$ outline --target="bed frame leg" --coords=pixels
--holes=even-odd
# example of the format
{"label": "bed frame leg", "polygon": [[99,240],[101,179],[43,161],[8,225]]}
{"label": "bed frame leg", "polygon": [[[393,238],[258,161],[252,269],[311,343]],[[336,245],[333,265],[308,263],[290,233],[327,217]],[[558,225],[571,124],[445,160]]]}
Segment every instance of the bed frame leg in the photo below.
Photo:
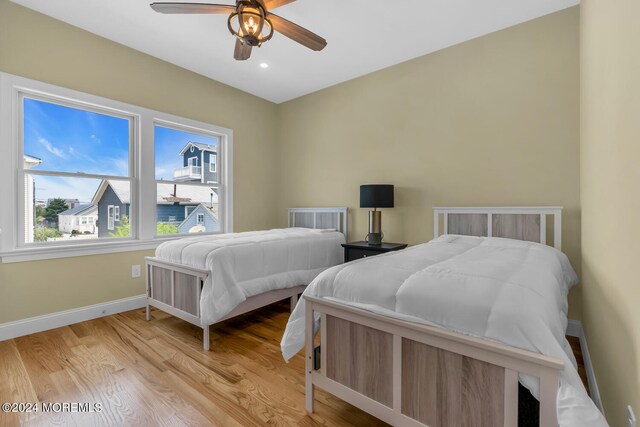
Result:
{"label": "bed frame leg", "polygon": [[150,306],[147,298],[146,307],[146,320],[149,321],[150,319]]}
{"label": "bed frame leg", "polygon": [[291,295],[290,302],[290,306],[291,304],[290,311],[293,312],[297,304],[298,300],[298,295],[296,294],[292,296]]}
{"label": "bed frame leg", "polygon": [[210,349],[210,342],[209,329],[209,325],[203,325],[203,347],[204,351],[209,351]]}
{"label": "bed frame leg", "polygon": [[307,412],[312,413],[314,412],[314,384],[313,384],[311,379],[306,379],[306,383],[305,405]]}
{"label": "bed frame leg", "polygon": [[314,410],[314,401],[313,364],[313,349],[314,345],[313,326],[313,304],[306,299],[305,310],[305,333],[306,337],[305,350],[305,404],[306,410],[311,414]]}

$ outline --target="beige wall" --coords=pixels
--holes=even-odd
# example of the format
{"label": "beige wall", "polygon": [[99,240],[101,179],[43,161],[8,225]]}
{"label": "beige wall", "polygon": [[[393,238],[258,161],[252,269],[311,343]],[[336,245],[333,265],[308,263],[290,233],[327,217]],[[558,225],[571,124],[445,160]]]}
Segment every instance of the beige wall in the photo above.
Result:
{"label": "beige wall", "polygon": [[[579,151],[579,52],[578,8],[572,8],[524,24],[479,38],[282,104],[278,112],[278,135],[280,167],[277,218],[282,226],[286,208],[292,206],[346,206],[350,208],[350,239],[363,240],[367,229],[367,211],[359,208],[359,185],[367,183],[393,183],[396,187],[396,208],[383,211],[383,228],[386,240],[414,244],[426,241],[432,237],[432,207],[452,205],[564,205],[563,245],[576,269],[580,268]],[[571,294],[571,317],[580,319],[580,288]]]}
{"label": "beige wall", "polygon": [[636,414],[640,416],[640,293],[638,268],[640,233],[640,86],[640,3],[636,0],[621,0],[611,1],[583,0],[581,8],[581,158],[582,250],[584,285],[584,322],[591,355],[608,419],[612,426],[626,426],[626,405],[631,403]]}
{"label": "beige wall", "polygon": [[[276,105],[180,68],[4,0],[0,0],[0,71],[6,72],[173,114],[234,129],[234,222],[237,231],[272,227],[276,220],[274,203],[276,187],[274,182]],[[121,254],[13,264],[0,264],[0,323],[144,293],[144,279],[130,279],[131,264],[143,264],[143,257],[151,252],[132,252]]]}
{"label": "beige wall", "polygon": [[[236,230],[259,229],[285,224],[287,206],[350,206],[351,239],[361,239],[366,232],[367,216],[357,205],[359,183],[391,182],[397,186],[395,209],[384,211],[383,225],[388,241],[424,242],[432,236],[432,205],[561,205],[565,206],[564,246],[576,269],[580,269],[578,127],[578,9],[573,8],[410,61],[278,106],[3,0],[0,0],[0,70],[234,129],[235,144],[234,175],[234,217]],[[149,251],[0,265],[0,323],[143,293],[143,279],[130,279],[130,264],[142,264]],[[571,317],[580,318],[580,289],[571,294]],[[244,121],[244,108],[253,109],[251,122]]]}

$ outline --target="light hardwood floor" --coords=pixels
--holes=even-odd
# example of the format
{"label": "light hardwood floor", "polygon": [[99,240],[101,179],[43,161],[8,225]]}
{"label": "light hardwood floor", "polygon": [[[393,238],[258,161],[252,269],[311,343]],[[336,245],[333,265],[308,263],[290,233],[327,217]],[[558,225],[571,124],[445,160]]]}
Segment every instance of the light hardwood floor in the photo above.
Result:
{"label": "light hardwood floor", "polygon": [[11,340],[0,342],[0,402],[101,402],[103,409],[101,413],[87,414],[54,413],[8,414],[0,412],[0,426],[28,425],[115,426],[129,425],[170,426],[251,426],[255,425],[344,426],[373,426],[386,424],[318,389],[314,414],[307,414],[304,408],[304,359],[300,353],[288,365],[282,360],[279,344],[289,313],[288,303],[282,302],[212,326],[212,351],[202,352],[201,330],[185,322],[154,309],[150,323],[144,320],[144,310],[136,310]]}
{"label": "light hardwood floor", "polygon": [[212,326],[212,351],[202,352],[202,330],[157,310],[152,311],[152,320],[146,323],[143,310],[137,310],[31,335],[0,343],[0,402],[101,402],[104,410],[99,414],[0,414],[0,426],[35,425],[119,426],[126,425],[251,426],[255,425],[346,426],[372,426],[385,424],[336,398],[320,391],[316,393],[316,412],[310,415],[304,410],[304,360],[301,353],[288,364],[282,360],[279,343],[289,314],[288,303],[282,302]]}

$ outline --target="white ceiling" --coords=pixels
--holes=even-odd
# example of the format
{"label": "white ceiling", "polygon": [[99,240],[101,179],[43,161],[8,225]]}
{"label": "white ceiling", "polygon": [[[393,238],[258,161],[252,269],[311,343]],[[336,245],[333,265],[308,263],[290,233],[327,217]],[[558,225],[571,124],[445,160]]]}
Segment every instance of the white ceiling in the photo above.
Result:
{"label": "white ceiling", "polygon": [[[226,15],[165,15],[154,12],[149,6],[150,0],[11,0],[17,3],[200,74],[274,102],[280,103],[365,74],[486,34],[578,4],[578,0],[301,0],[274,10],[278,14],[324,37],[329,43],[321,53],[312,51],[279,34],[260,48],[254,48],[251,59],[243,62],[233,60],[234,39],[227,29]],[[233,0],[213,0],[214,3],[234,4]],[[258,66],[262,61],[270,65],[266,70]]]}

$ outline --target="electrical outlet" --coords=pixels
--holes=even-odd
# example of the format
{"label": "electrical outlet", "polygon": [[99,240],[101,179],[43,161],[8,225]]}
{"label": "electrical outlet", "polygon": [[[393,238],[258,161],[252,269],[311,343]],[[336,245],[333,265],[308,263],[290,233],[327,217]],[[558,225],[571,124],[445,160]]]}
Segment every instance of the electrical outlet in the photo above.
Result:
{"label": "electrical outlet", "polygon": [[131,273],[131,277],[134,278],[139,278],[141,275],[141,266],[139,265],[132,265]]}
{"label": "electrical outlet", "polygon": [[635,415],[631,406],[627,406],[628,420],[628,427],[636,427],[636,419]]}

